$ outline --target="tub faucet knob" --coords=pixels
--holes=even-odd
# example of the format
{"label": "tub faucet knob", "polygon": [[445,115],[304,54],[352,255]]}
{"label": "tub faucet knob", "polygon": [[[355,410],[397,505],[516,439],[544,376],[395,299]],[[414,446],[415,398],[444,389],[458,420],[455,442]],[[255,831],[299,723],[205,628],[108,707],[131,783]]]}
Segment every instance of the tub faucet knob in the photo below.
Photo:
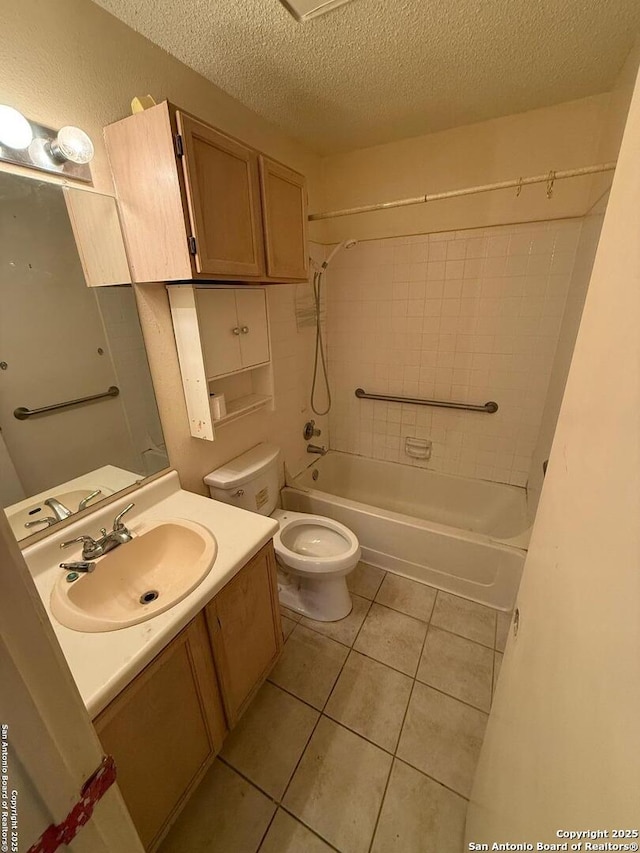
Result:
{"label": "tub faucet knob", "polygon": [[314,437],[317,437],[321,435],[321,430],[316,428],[314,420],[309,420],[305,425],[303,431],[303,436],[306,441],[308,441]]}

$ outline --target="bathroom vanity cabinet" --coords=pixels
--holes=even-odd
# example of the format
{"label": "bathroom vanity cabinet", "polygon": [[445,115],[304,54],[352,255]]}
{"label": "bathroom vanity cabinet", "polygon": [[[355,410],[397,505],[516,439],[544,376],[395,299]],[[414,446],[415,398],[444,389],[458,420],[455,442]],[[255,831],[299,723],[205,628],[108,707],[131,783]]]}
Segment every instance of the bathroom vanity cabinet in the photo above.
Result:
{"label": "bathroom vanity cabinet", "polygon": [[272,543],[268,543],[238,572],[190,623],[134,680],[93,722],[105,752],[114,756],[118,770],[118,784],[146,850],[155,850],[221,748],[224,738],[264,680],[279,655],[283,642],[277,594],[276,567]]}
{"label": "bathroom vanity cabinet", "polygon": [[117,193],[134,281],[146,282],[200,279],[234,281],[289,281],[308,279],[306,178],[234,138],[165,102],[105,128],[105,139]]}
{"label": "bathroom vanity cabinet", "polygon": [[282,633],[279,610],[274,549],[270,546],[257,554],[221,591],[205,609],[210,636],[228,724],[233,727],[272,667],[282,647]]}
{"label": "bathroom vanity cabinet", "polygon": [[[215,428],[272,403],[272,378],[265,288],[226,288],[201,285],[168,285],[172,317],[191,436],[214,441]],[[226,394],[227,414],[216,420],[211,412],[210,397],[211,392]]]}

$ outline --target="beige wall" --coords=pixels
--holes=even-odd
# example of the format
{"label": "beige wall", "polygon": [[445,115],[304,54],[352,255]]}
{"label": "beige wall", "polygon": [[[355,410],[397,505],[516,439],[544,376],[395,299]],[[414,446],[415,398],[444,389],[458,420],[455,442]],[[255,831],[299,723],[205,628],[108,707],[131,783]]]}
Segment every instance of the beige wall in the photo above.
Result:
{"label": "beige wall", "polygon": [[560,408],[591,275],[608,198],[607,192],[591,212],[584,218],[560,329],[552,365],[548,390],[542,414],[539,432],[533,453],[527,479],[528,510],[531,518],[535,516],[543,484],[543,464],[549,457]]}
{"label": "beige wall", "polygon": [[[318,204],[319,157],[305,148],[88,0],[56,0],[55,4],[26,0],[5,7],[2,14],[0,102],[15,106],[31,118],[55,127],[72,122],[89,132],[97,148],[92,170],[96,189],[111,193],[113,189],[102,139],[102,127],[127,115],[133,95],[151,94],[159,101],[166,98],[307,175],[312,206]],[[142,325],[171,464],[179,470],[185,487],[203,493],[202,475],[265,438],[280,440],[293,467],[300,464],[301,429],[308,413],[304,412],[309,357],[302,358],[300,352],[309,346],[310,329],[298,335],[293,312],[295,286],[275,288],[270,300],[285,317],[278,333],[287,339],[274,344],[294,358],[295,366],[283,359],[276,377],[276,392],[280,388],[280,410],[269,418],[257,413],[220,431],[214,444],[193,439],[189,435],[166,291],[162,284],[138,288]]]}
{"label": "beige wall", "polygon": [[640,702],[640,579],[638,570],[640,498],[640,337],[640,255],[638,251],[638,200],[640,196],[640,86],[637,82],[552,449],[549,469],[518,598],[520,629],[507,646],[473,790],[467,826],[467,842],[554,842],[557,829],[636,829],[640,807],[637,775],[640,738],[637,709]]}
{"label": "beige wall", "polygon": [[[549,387],[536,446],[534,450],[528,481],[529,513],[533,517],[537,508],[543,483],[543,463],[549,456],[582,313],[591,275],[592,268],[608,200],[608,191],[611,181],[609,176],[603,175],[593,179],[589,201],[590,208],[584,218],[581,236],[554,359]],[[640,40],[630,53],[611,93],[604,123],[600,134],[598,160],[616,159],[624,131],[640,58]]]}
{"label": "beige wall", "polygon": [[[618,140],[613,132],[605,144],[600,145],[602,131],[609,114],[610,95],[604,94],[554,106],[335,156],[323,159],[324,209],[333,209],[380,202],[525,176],[593,164],[606,159],[615,160]],[[461,229],[534,220],[582,216],[590,206],[591,178],[577,178],[556,183],[552,200],[546,198],[545,185],[526,186],[518,199],[511,189],[458,199],[323,221],[322,239],[331,243],[349,237],[362,239]]]}

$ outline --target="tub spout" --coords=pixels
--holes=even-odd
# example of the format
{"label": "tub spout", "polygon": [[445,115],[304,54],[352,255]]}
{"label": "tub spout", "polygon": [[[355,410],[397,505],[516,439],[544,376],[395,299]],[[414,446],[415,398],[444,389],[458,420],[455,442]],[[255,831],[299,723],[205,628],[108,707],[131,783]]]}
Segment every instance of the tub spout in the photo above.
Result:
{"label": "tub spout", "polygon": [[307,452],[313,454],[324,455],[328,452],[327,448],[323,446],[322,447],[308,443],[307,448]]}

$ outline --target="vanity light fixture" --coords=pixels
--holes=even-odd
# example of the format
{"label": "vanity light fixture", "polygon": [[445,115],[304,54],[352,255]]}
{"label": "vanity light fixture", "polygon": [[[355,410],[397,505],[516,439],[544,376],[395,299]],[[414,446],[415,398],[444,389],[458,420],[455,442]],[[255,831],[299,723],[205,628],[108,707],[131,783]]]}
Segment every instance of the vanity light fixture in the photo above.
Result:
{"label": "vanity light fixture", "polygon": [[93,144],[89,136],[80,128],[68,125],[57,131],[27,119],[18,110],[6,105],[0,105],[0,161],[48,172],[61,174],[65,177],[91,183],[91,175],[88,165],[94,154]]}
{"label": "vanity light fixture", "polygon": [[82,129],[72,126],[65,126],[59,130],[56,138],[50,144],[51,152],[55,159],[61,162],[68,161],[80,165],[89,163],[92,159],[94,155],[94,149],[93,144],[89,136]]}
{"label": "vanity light fixture", "polygon": [[303,23],[309,20],[329,12],[346,3],[352,0],[279,0],[298,22]]}
{"label": "vanity light fixture", "polygon": [[29,123],[25,117],[17,110],[7,105],[0,105],[0,146],[9,148],[13,150],[23,150],[28,148],[33,138],[33,132]]}

